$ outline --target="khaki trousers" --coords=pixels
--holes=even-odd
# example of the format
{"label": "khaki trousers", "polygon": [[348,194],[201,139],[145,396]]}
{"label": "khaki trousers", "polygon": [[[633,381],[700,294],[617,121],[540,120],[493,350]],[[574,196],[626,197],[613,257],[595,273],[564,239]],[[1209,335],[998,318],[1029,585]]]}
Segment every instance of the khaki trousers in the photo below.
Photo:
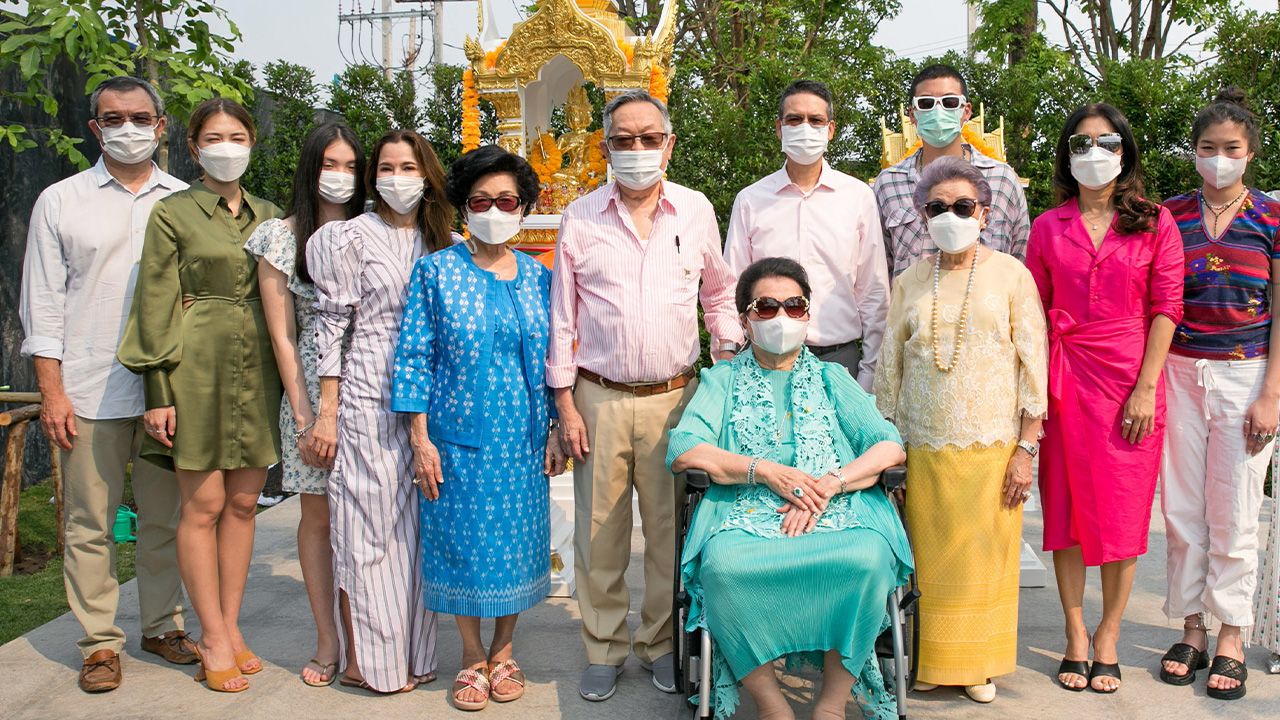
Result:
{"label": "khaki trousers", "polygon": [[[640,397],[581,380],[574,391],[575,405],[585,421],[590,451],[585,461],[574,463],[575,509],[575,573],[577,597],[583,622],[582,636],[589,664],[623,665],[633,645],[638,659],[649,662],[672,652],[672,593],[675,568],[674,541],[676,508],[683,491],[665,465],[669,432],[677,423],[695,389],[696,381],[680,390],[647,397]],[[638,496],[644,540],[644,592],[639,626],[631,639],[627,622],[630,598],[624,575],[630,560],[633,523],[632,487]]]}
{"label": "khaki trousers", "polygon": [[141,459],[138,455],[145,432],[141,418],[91,420],[77,416],[72,450],[63,452],[65,515],[64,581],[69,605],[87,634],[77,643],[85,658],[102,649],[122,652],[126,634],[115,624],[119,593],[113,525],[124,487],[127,465],[132,461],[131,481],[138,510],[136,572],[142,633],[149,638],[183,628],[181,582],[176,559],[175,530],[179,516],[179,492],[174,474]]}

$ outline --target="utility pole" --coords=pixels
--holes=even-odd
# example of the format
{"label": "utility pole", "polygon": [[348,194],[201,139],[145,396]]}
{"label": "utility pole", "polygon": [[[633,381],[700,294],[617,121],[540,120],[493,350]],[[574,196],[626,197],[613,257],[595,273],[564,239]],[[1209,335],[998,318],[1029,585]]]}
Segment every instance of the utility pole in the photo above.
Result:
{"label": "utility pole", "polygon": [[391,7],[391,0],[382,0],[382,17],[381,21],[382,41],[382,63],[385,75],[388,80],[392,80],[392,24],[390,15]]}
{"label": "utility pole", "polygon": [[972,58],[975,52],[974,45],[974,36],[978,27],[979,21],[978,11],[974,3],[970,0],[966,0],[967,16],[967,54]]}
{"label": "utility pole", "polygon": [[443,63],[444,43],[444,4],[443,0],[433,0],[433,12],[434,16],[433,33],[433,52],[431,60],[432,64],[438,64]]}

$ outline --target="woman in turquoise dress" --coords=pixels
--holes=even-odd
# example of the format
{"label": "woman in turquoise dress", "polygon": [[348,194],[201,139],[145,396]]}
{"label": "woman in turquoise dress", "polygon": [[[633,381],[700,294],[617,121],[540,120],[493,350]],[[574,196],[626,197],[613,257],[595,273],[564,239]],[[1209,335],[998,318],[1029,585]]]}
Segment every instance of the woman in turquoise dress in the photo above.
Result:
{"label": "woman in turquoise dress", "polygon": [[738,705],[737,682],[750,692],[761,720],[794,720],[793,714],[778,685],[771,663],[784,657],[789,667],[821,667],[824,677],[812,717],[818,720],[842,718],[851,693],[866,718],[896,718],[896,704],[885,688],[874,653],[874,640],[889,623],[886,601],[892,590],[906,582],[913,566],[906,534],[891,502],[877,481],[881,471],[905,460],[900,435],[876,410],[873,400],[840,365],[817,360],[803,345],[807,327],[810,289],[803,267],[786,258],[767,258],[752,264],[738,280],[736,304],[752,344],[732,360],[702,371],[699,388],[671,436],[667,461],[674,473],[696,468],[709,472],[713,483],[694,516],[681,563],[682,578],[693,600],[688,629],[707,628],[713,637],[713,698],[717,719],[731,715]]}
{"label": "woman in turquoise dress", "polygon": [[[537,176],[525,160],[493,145],[470,152],[453,164],[446,180],[446,198],[462,212],[471,238],[418,261],[409,284],[394,366],[392,409],[411,414],[415,481],[421,489],[420,518],[425,597],[429,610],[455,615],[462,638],[463,662],[451,693],[456,708],[479,711],[491,699],[507,703],[523,695],[525,679],[513,657],[512,642],[518,614],[540,602],[550,589],[549,475],[564,471],[564,457],[557,442],[549,442],[551,404],[543,373],[548,339],[550,273],[541,263],[507,246],[538,198]],[[494,634],[487,650],[481,640],[480,618],[496,618]]]}

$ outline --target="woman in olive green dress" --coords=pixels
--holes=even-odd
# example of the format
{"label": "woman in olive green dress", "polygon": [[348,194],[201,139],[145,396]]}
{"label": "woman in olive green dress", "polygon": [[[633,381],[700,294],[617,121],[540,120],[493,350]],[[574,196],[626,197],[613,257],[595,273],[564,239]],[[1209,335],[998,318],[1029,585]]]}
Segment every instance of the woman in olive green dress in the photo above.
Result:
{"label": "woman in olive green dress", "polygon": [[212,691],[239,692],[249,688],[245,676],[263,668],[239,632],[238,617],[252,552],[256,500],[265,481],[266,467],[279,460],[278,413],[282,389],[263,313],[253,259],[243,250],[244,242],[260,222],[283,215],[275,205],[243,192],[239,183],[257,135],[251,117],[238,103],[216,98],[197,106],[189,122],[188,149],[204,170],[201,180],[157,203],[148,223],[130,315],[118,353],[121,364],[144,377],[147,437],[141,454],[145,459],[175,470],[181,496],[181,516],[176,535],[180,573],[204,632],[197,646],[203,662],[197,679],[205,680]]}

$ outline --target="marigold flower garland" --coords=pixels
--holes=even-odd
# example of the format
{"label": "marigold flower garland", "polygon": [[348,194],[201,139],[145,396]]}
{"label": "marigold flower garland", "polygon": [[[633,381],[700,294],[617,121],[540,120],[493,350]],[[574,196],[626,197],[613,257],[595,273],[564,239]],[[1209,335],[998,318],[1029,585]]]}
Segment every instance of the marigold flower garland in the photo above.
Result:
{"label": "marigold flower garland", "polygon": [[667,104],[669,92],[668,81],[665,73],[661,67],[655,63],[651,67],[651,74],[649,86],[649,94]]}
{"label": "marigold flower garland", "polygon": [[480,125],[479,94],[476,88],[473,70],[469,68],[464,71],[462,81],[463,85],[462,96],[462,126],[461,130],[462,150],[464,154],[478,148],[480,144]]}
{"label": "marigold flower garland", "polygon": [[607,174],[607,163],[599,146],[603,140],[603,129],[598,129],[590,135],[587,141],[587,166],[578,178],[581,187],[585,192],[593,189],[603,182]]}
{"label": "marigold flower garland", "polygon": [[[998,153],[988,142],[967,124],[962,129],[962,136],[963,140],[980,153],[994,159],[1004,161]],[[904,158],[914,153],[922,147],[922,141],[918,136],[916,141],[911,147],[907,148],[903,156]]]}
{"label": "marigold flower garland", "polygon": [[549,133],[542,133],[530,149],[528,161],[538,175],[540,181],[545,185],[550,185],[553,179],[554,174],[561,169],[563,162],[563,155],[553,135]]}

